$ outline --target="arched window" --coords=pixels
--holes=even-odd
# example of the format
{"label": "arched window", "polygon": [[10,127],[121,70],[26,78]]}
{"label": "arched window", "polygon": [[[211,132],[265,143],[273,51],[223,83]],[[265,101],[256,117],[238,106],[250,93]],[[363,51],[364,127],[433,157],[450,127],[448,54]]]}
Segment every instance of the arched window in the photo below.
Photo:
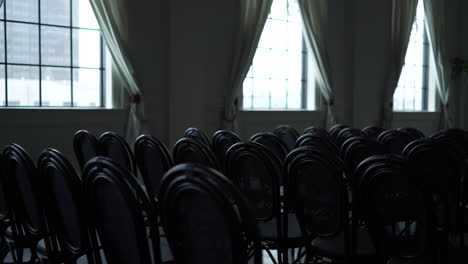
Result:
{"label": "arched window", "polygon": [[261,36],[252,64],[243,84],[243,109],[248,110],[290,110],[311,109],[315,109],[315,95],[314,82],[307,80],[307,51],[303,36],[303,24],[297,0],[274,0],[267,20]]}
{"label": "arched window", "polygon": [[420,0],[417,7],[416,17],[414,22],[408,47],[405,60],[405,64],[402,70],[398,85],[393,98],[394,103],[393,106],[394,111],[403,111],[407,112],[418,111],[435,111],[436,96],[434,79],[430,75],[430,45],[427,34],[425,24],[425,14],[423,1]]}

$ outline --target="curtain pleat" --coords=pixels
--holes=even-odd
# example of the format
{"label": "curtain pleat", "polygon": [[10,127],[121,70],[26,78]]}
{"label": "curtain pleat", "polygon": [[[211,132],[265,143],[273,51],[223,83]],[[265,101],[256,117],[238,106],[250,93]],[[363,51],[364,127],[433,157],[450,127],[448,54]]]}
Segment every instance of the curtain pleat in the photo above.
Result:
{"label": "curtain pleat", "polygon": [[229,87],[225,103],[225,108],[223,120],[223,128],[231,130],[237,130],[236,117],[240,108],[242,92],[243,82],[248,72],[257,48],[258,43],[269,13],[273,0],[241,0],[237,1],[237,8],[236,12],[237,16],[236,26],[234,34],[234,39],[232,56],[230,65],[231,69]]}
{"label": "curtain pleat", "polygon": [[386,82],[384,85],[382,119],[382,126],[385,127],[390,128],[392,124],[393,114],[393,96],[398,84],[399,80],[405,61],[406,54],[417,9],[418,0],[393,0],[392,7],[391,41],[388,54],[388,61],[389,63],[387,73]]}
{"label": "curtain pleat", "polygon": [[450,60],[446,54],[447,42],[450,39],[446,36],[445,9],[445,1],[435,0],[424,0],[424,4],[426,15],[426,26],[432,50],[431,59],[434,66],[433,71],[436,81],[437,93],[439,97],[441,105],[441,114],[439,128],[442,129],[452,127],[452,119],[450,113],[449,104],[450,92],[452,84],[451,73],[451,65]]}
{"label": "curtain pleat", "polygon": [[326,108],[325,127],[328,128],[336,124],[336,116],[334,106],[334,93],[332,83],[330,76],[330,64],[329,53],[327,43],[328,34],[329,30],[328,25],[328,8],[329,0],[298,0],[304,25],[306,40],[309,50],[312,51],[314,59],[312,62],[312,67],[314,67],[317,74],[316,79],[317,84],[325,101]]}
{"label": "curtain pleat", "polygon": [[128,52],[128,43],[129,41],[127,32],[128,24],[128,15],[127,0],[90,0],[90,2],[100,27],[103,38],[112,56],[116,70],[124,84],[125,89],[130,96],[130,100],[128,108],[128,118],[125,127],[125,137],[129,143],[134,141],[137,136],[142,133],[142,123],[145,118],[142,95]]}

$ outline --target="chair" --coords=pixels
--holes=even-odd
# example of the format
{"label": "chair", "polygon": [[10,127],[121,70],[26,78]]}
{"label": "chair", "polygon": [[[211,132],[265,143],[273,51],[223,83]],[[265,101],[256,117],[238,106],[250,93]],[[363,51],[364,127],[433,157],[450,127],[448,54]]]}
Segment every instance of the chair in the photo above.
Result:
{"label": "chair", "polygon": [[9,250],[5,240],[5,233],[6,229],[10,224],[10,215],[8,206],[7,201],[5,185],[6,185],[6,180],[4,172],[4,163],[2,154],[0,152],[0,259],[2,262],[5,258]]}
{"label": "chair", "polygon": [[129,171],[132,172],[135,177],[137,177],[137,171],[133,153],[130,147],[123,137],[122,137],[116,133],[112,132],[105,132],[100,136],[99,141],[102,147],[102,156],[108,157],[120,166]]}
{"label": "chair", "polygon": [[200,129],[191,127],[186,130],[184,134],[184,137],[193,139],[203,144],[204,144],[211,149],[212,149],[212,146],[210,141],[207,135]]}
{"label": "chair", "polygon": [[166,174],[161,187],[161,216],[163,224],[169,243],[174,254],[176,263],[204,263],[209,264],[228,263],[253,263],[248,261],[253,255],[254,263],[262,263],[262,258],[256,223],[247,203],[236,187],[225,177],[221,173],[200,164],[180,164],[173,168]]}
{"label": "chair", "polygon": [[386,130],[384,128],[376,126],[368,126],[362,129],[362,131],[369,137],[375,139],[377,139],[380,134],[381,133]]}
{"label": "chair", "polygon": [[[159,232],[157,221],[158,216],[155,203],[148,197],[143,188],[131,172],[121,167],[112,160],[105,157],[96,157],[89,161],[84,169],[83,178],[85,197],[87,204],[87,213],[92,234],[97,233],[106,263],[133,264],[161,263]],[[97,252],[95,257],[100,260]],[[98,241],[94,237],[91,241]],[[93,242],[93,247],[98,247]]]}
{"label": "chair", "polygon": [[275,135],[271,133],[267,132],[262,132],[255,134],[248,140],[250,141],[258,143],[264,146],[277,156],[280,161],[283,162],[287,155],[289,151],[288,152],[288,147]]}
{"label": "chair", "polygon": [[380,142],[386,146],[387,150],[388,153],[400,155],[405,147],[412,141],[414,140],[414,137],[410,134],[406,132],[392,129],[393,130],[387,130],[381,133],[377,139]]}
{"label": "chair", "polygon": [[341,130],[348,128],[350,128],[349,126],[341,124],[337,124],[333,126],[329,129],[329,132],[333,139],[336,141]]}
{"label": "chair", "polygon": [[293,150],[295,146],[296,141],[299,136],[299,133],[293,128],[289,126],[285,125],[280,125],[274,130],[274,134],[287,146],[289,152]]}
{"label": "chair", "polygon": [[[302,147],[288,155],[286,168],[287,182],[285,179],[285,191],[286,201],[296,214],[302,229],[309,233],[310,244],[305,253],[307,257],[305,262],[328,259],[350,263],[352,255],[351,246],[352,240],[349,220],[349,204],[346,183],[346,178],[343,177],[344,165],[338,158],[312,148]],[[359,232],[356,255],[368,257],[375,253],[366,231],[360,228]],[[294,263],[300,262],[300,256]]]}
{"label": "chair", "polygon": [[163,143],[156,138],[150,135],[141,135],[136,141],[134,146],[135,158],[143,180],[147,192],[150,197],[158,197],[161,181],[164,174],[173,166],[173,162],[168,150]]}
{"label": "chair", "polygon": [[438,142],[431,139],[422,139],[411,142],[405,149],[404,153],[411,162],[415,178],[420,184],[422,190],[432,198],[433,211],[441,217],[436,218],[435,225],[439,228],[438,235],[442,237],[439,241],[442,241],[443,251],[446,252],[450,234],[458,235],[461,245],[464,241],[463,227],[462,178],[465,173],[464,154],[461,149],[443,142]]}
{"label": "chair", "polygon": [[[5,231],[5,238],[15,263],[35,263],[37,255],[36,248],[38,242],[45,238],[44,242],[46,249],[50,256],[53,251],[46,235],[47,231],[45,224],[42,204],[40,200],[41,183],[38,178],[37,171],[33,162],[25,150],[16,144],[9,144],[3,149],[5,181],[5,187],[7,202],[10,209],[11,224]],[[30,260],[25,260],[25,256],[29,254]]]}
{"label": "chair", "polygon": [[407,127],[403,127],[405,128],[398,128],[398,131],[401,131],[410,134],[412,136],[414,140],[427,137],[421,131],[415,128]]}
{"label": "chair", "polygon": [[299,137],[296,142],[296,149],[297,147],[306,146],[314,146],[328,151],[333,154],[339,154],[339,150],[334,141],[328,134],[324,134],[319,132],[309,132]]}
{"label": "chair", "polygon": [[383,144],[372,138],[358,137],[352,137],[344,142],[341,148],[341,155],[346,165],[346,170],[349,172],[348,175],[352,175],[352,174],[361,162],[367,158],[372,156],[386,153],[386,149]]}
{"label": "chair", "polygon": [[42,194],[44,203],[46,219],[48,220],[49,233],[48,235],[57,252],[56,260],[50,257],[44,246],[39,244],[37,247],[39,258],[42,263],[74,263],[82,257],[86,257],[88,263],[94,263],[93,253],[91,249],[88,225],[87,226],[86,205],[81,180],[76,173],[69,161],[58,151],[54,149],[46,149],[40,155],[38,163],[38,171],[43,188]]}
{"label": "chair", "polygon": [[173,151],[173,157],[175,165],[183,163],[198,163],[219,170],[220,166],[214,154],[210,148],[206,145],[196,140],[189,138],[182,138],[176,142]]}
{"label": "chair", "polygon": [[336,144],[340,149],[341,147],[345,141],[352,137],[357,137],[355,136],[362,137],[366,137],[366,134],[361,130],[353,128],[342,128],[344,129],[340,130],[336,137]]}
{"label": "chair", "polygon": [[[282,169],[278,165],[279,160],[267,147],[255,142],[241,142],[232,146],[229,150],[226,156],[226,172],[228,176],[246,197],[249,204],[253,209],[254,214],[260,230],[260,238],[262,242],[262,246],[273,260],[274,258],[270,250],[277,249],[277,259],[278,263],[287,263],[287,255],[288,249],[300,248],[306,246],[306,240],[301,232],[295,215],[291,212],[285,213],[281,211],[281,201],[280,180],[282,173]],[[288,229],[288,237],[285,236],[284,228]],[[286,221],[287,226],[283,225]]]}
{"label": "chair", "polygon": [[218,130],[213,134],[212,141],[213,150],[221,166],[224,170],[225,156],[229,148],[233,145],[241,141],[240,140],[240,139],[234,132],[226,130]]}
{"label": "chair", "polygon": [[431,220],[430,202],[422,192],[412,178],[411,173],[407,168],[395,167],[387,163],[383,169],[370,173],[366,179],[365,187],[360,190],[364,193],[362,203],[364,207],[365,216],[372,239],[376,247],[381,263],[395,264],[400,263],[433,263],[434,255],[434,249],[432,243],[434,227]]}
{"label": "chair", "polygon": [[73,144],[75,155],[78,161],[80,167],[82,170],[86,162],[93,158],[102,154],[101,146],[98,139],[94,135],[89,132],[85,130],[79,130],[74,134],[73,139]]}

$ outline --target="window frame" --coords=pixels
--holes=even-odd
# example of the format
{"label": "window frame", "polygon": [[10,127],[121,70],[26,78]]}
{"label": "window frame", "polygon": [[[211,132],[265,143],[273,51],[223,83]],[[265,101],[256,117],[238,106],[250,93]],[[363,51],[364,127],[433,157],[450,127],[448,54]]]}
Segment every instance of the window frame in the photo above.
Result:
{"label": "window frame", "polygon": [[[0,105],[0,109],[62,109],[60,110],[93,109],[97,110],[104,109],[114,109],[113,104],[110,106],[106,104],[108,92],[108,83],[113,84],[115,79],[112,69],[113,60],[107,65],[109,55],[100,29],[74,26],[73,19],[74,10],[73,3],[79,0],[67,0],[70,2],[69,13],[69,25],[64,25],[43,23],[41,16],[41,0],[36,0],[38,9],[38,18],[37,22],[24,21],[11,19],[7,18],[7,6],[5,0],[1,6],[3,18],[0,18],[0,23],[2,23],[3,31],[4,43],[0,43],[4,48],[4,61],[0,62],[0,66],[4,66],[4,79],[5,91],[4,105]],[[8,65],[15,66],[38,67],[39,104],[30,106],[17,105],[9,105],[8,94]],[[8,62],[8,36],[7,27],[8,23],[37,26],[38,34],[38,63],[14,63]],[[53,106],[43,105],[42,90],[42,72],[45,67],[51,68],[66,69],[70,69],[70,106]],[[70,47],[70,61],[69,65],[54,65],[42,63],[42,26],[53,28],[69,29]],[[95,70],[99,70],[100,81],[99,82],[99,105],[93,106],[74,106],[73,89],[74,71],[75,69]],[[99,67],[90,67],[74,66],[73,52],[74,48],[73,42],[74,30],[83,30],[99,32],[99,46],[100,52]],[[107,80],[107,73],[110,69],[112,80]]]}

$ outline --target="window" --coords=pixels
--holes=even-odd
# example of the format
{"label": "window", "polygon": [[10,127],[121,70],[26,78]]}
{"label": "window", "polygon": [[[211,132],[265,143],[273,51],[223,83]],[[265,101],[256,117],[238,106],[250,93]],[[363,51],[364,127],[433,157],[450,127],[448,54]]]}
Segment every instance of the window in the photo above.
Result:
{"label": "window", "polygon": [[104,45],[97,22],[88,0],[7,0],[0,9],[0,106],[10,107],[14,106],[29,107],[103,107],[105,103],[105,68],[106,62]]}
{"label": "window", "polygon": [[304,41],[302,20],[297,0],[274,0],[253,60],[252,64],[243,84],[243,109],[250,110],[286,110],[313,109],[315,106],[315,92],[312,92],[313,87],[308,87],[307,76],[307,54]]}
{"label": "window", "polygon": [[393,107],[394,111],[435,111],[436,94],[434,82],[429,75],[430,65],[429,59],[430,46],[425,26],[425,14],[423,2],[424,1],[420,0],[417,7],[417,11],[415,21],[412,30],[404,65],[397,88],[396,88],[393,99],[394,102]]}

